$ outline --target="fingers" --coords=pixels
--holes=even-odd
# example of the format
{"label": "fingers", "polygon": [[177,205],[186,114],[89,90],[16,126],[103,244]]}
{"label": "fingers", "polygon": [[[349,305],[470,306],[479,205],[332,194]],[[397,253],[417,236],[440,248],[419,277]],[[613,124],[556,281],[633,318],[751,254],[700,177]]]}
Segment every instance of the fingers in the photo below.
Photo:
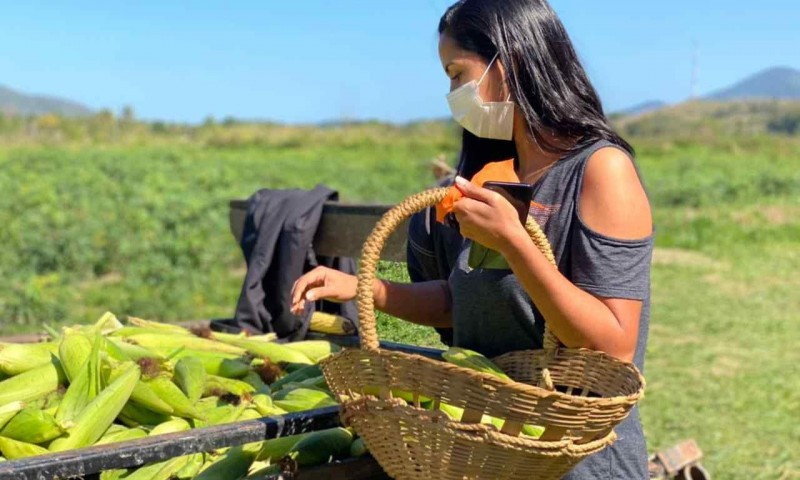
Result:
{"label": "fingers", "polygon": [[[459,176],[457,176],[455,180],[457,189],[466,197],[484,202],[485,203],[492,203],[499,194],[490,190],[482,188]],[[457,204],[461,201],[459,200],[456,204]]]}
{"label": "fingers", "polygon": [[291,293],[291,301],[293,310],[296,305],[302,301],[308,289],[319,284],[324,283],[325,277],[325,267],[318,267],[301,276],[293,285]]}

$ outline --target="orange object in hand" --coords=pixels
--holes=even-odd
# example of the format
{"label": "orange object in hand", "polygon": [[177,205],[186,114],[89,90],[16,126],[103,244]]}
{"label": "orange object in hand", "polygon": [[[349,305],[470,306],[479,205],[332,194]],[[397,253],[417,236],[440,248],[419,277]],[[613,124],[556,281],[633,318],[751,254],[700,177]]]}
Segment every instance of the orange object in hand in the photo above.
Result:
{"label": "orange object in hand", "polygon": [[[515,183],[519,183],[519,179],[514,168],[514,160],[510,159],[505,161],[493,162],[486,164],[479,172],[475,174],[470,181],[481,188],[485,182],[491,181]],[[436,220],[440,223],[444,223],[445,216],[452,211],[456,202],[464,196],[462,192],[454,185],[449,188],[447,193],[443,200],[436,204]]]}

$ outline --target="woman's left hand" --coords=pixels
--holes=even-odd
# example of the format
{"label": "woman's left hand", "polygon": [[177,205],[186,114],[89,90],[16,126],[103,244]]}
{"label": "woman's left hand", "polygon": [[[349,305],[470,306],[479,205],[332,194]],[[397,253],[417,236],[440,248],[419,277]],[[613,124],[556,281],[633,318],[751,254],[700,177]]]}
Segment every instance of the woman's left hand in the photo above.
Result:
{"label": "woman's left hand", "polygon": [[521,234],[525,236],[525,231],[519,220],[517,210],[501,194],[475,185],[461,177],[456,177],[456,186],[465,196],[454,203],[453,210],[460,227],[460,231],[463,236],[488,248],[502,253],[511,243],[513,238]]}

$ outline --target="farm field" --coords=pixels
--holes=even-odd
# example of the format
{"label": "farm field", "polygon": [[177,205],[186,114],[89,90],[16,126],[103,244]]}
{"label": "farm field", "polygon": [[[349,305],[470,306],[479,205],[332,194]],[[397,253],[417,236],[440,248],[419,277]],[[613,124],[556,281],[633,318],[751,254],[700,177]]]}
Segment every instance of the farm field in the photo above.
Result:
{"label": "farm field", "polygon": [[[339,191],[342,201],[395,202],[432,184],[429,160],[439,154],[454,158],[458,144],[455,132],[445,124],[397,127],[375,124],[320,128],[236,126],[150,136],[139,134],[117,141],[0,142],[0,335],[42,330],[43,325],[90,322],[106,310],[166,321],[226,317],[232,314],[245,271],[241,252],[228,231],[227,200],[246,197],[259,188],[310,188],[320,182]],[[793,447],[800,443],[797,413],[800,409],[800,378],[789,373],[800,361],[797,345],[800,315],[800,138],[770,135],[675,140],[632,138],[654,208],[657,238],[653,275],[653,304],[646,372],[649,387],[641,409],[651,451],[694,437],[707,455],[704,463],[715,478],[800,478],[800,463]],[[437,346],[434,331],[380,316],[380,334],[388,340]],[[384,263],[381,274],[395,280],[406,279],[404,265]]]}

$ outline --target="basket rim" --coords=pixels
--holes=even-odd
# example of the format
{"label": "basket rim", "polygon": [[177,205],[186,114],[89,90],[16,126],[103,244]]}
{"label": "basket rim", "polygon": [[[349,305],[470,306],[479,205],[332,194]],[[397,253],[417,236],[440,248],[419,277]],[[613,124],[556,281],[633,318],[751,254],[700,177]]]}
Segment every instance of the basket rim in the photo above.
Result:
{"label": "basket rim", "polygon": [[[418,408],[400,399],[381,399],[372,395],[365,395],[356,399],[346,401],[341,403],[342,410],[347,410],[360,404],[370,407],[379,407],[384,415],[388,409],[395,414],[416,419],[413,421],[436,423],[451,433],[474,435],[482,440],[496,445],[531,450],[539,450],[543,453],[551,454],[562,451],[572,455],[583,455],[601,450],[616,441],[617,435],[613,429],[602,437],[583,443],[576,443],[575,439],[543,440],[521,436],[514,436],[503,433],[493,425],[479,423],[471,424],[452,419],[443,412]],[[358,416],[358,414],[349,413],[349,415]]]}
{"label": "basket rim", "polygon": [[[466,368],[444,361],[435,360],[421,355],[383,349],[371,350],[356,348],[350,349],[346,348],[319,362],[323,366],[329,363],[333,364],[346,356],[356,356],[377,357],[390,359],[397,356],[422,363],[420,367],[441,369],[453,374],[480,378],[484,385],[499,389],[511,389],[541,398],[555,398],[566,401],[575,399],[595,405],[605,407],[625,403],[637,402],[642,396],[645,388],[644,379],[640,372],[632,365],[603,353],[588,349],[558,349],[558,352],[570,354],[575,353],[606,356],[617,362],[619,366],[629,369],[632,367],[639,384],[638,390],[628,395],[620,395],[609,397],[587,397],[563,393],[556,390],[552,391],[544,388],[513,380],[505,380],[486,373]],[[543,355],[547,354],[545,350],[524,350],[521,352],[539,352]]]}

